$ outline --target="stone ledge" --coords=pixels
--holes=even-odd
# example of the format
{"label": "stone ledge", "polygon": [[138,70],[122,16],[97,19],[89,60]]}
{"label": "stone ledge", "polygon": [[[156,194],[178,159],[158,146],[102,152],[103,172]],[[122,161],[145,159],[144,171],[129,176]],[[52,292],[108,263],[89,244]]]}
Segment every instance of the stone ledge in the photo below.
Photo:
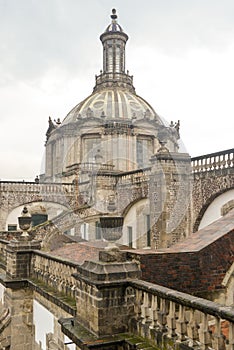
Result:
{"label": "stone ledge", "polygon": [[53,293],[53,289],[46,286],[42,283],[39,281],[34,280],[30,279],[12,279],[8,278],[5,274],[1,274],[0,277],[0,283],[5,287],[14,290],[26,288],[30,288],[30,289],[34,290],[52,302],[56,305],[60,307],[65,311],[73,316],[77,315],[76,314],[76,307],[71,305],[68,300],[69,298],[61,293],[54,291]]}
{"label": "stone ledge", "polygon": [[129,333],[122,333],[115,335],[104,337],[99,337],[90,332],[82,326],[73,318],[62,318],[58,320],[58,321],[62,328],[62,332],[70,338],[73,342],[84,350],[93,349],[93,350],[98,349],[102,350],[117,349],[121,346],[128,345],[128,349],[136,349],[137,344],[141,344],[143,346],[142,349],[150,349],[155,350],[159,347],[154,346],[145,339],[144,339],[139,336],[133,335]]}
{"label": "stone ledge", "polygon": [[141,274],[139,264],[130,261],[122,262],[105,263],[103,262],[85,261],[82,265],[77,267],[78,273],[72,274],[75,278],[79,280],[83,280],[89,284],[98,285],[99,287],[117,283],[118,286],[121,283],[129,281],[129,280],[139,278]]}

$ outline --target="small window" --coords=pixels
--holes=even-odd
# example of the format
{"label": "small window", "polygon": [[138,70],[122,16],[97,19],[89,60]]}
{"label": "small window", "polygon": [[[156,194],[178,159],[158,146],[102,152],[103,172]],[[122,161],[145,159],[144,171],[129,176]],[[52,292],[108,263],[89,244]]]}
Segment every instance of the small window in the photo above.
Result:
{"label": "small window", "polygon": [[84,162],[88,162],[93,163],[95,160],[95,155],[100,147],[100,137],[97,137],[95,135],[91,136],[83,137],[83,154],[82,161]]}
{"label": "small window", "polygon": [[147,247],[150,247],[151,245],[151,235],[150,220],[150,215],[146,215],[146,222],[147,238]]}
{"label": "small window", "polygon": [[88,224],[85,223],[81,225],[81,238],[85,240],[88,240]]}
{"label": "small window", "polygon": [[95,228],[96,234],[96,240],[100,240],[102,237],[101,230],[101,226],[99,221],[97,221],[96,224]]}
{"label": "small window", "polygon": [[9,224],[8,227],[8,231],[17,231],[17,225]]}
{"label": "small window", "polygon": [[133,241],[132,243],[133,239],[132,226],[129,226],[127,227],[128,231],[128,245],[131,249],[133,246]]}

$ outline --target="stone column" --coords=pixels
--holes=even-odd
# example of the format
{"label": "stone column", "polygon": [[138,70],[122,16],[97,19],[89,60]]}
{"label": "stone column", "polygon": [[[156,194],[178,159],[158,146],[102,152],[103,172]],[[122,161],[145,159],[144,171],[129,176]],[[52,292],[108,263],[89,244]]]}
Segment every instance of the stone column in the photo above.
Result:
{"label": "stone column", "polygon": [[129,279],[135,279],[140,277],[140,269],[137,263],[126,259],[126,252],[122,252],[117,250],[112,250],[108,251],[101,251],[97,262],[89,261],[84,262],[82,266],[78,267],[78,272],[75,276],[77,280],[77,321],[88,330],[100,337],[108,335],[112,335],[128,331],[131,319],[134,315],[134,308],[133,303],[128,302],[126,296],[126,291]]}
{"label": "stone column", "polygon": [[191,157],[186,153],[170,153],[166,147],[161,147],[157,154],[151,158],[152,168],[149,186],[150,212],[152,239],[151,246],[156,249],[168,247],[190,234],[189,222],[191,218],[191,212],[190,208],[191,198]]}
{"label": "stone column", "polygon": [[11,349],[18,350],[30,350],[34,349],[33,345],[34,339],[33,313],[33,291],[28,288],[23,288],[17,289],[7,288],[5,294],[5,302],[9,309],[10,310],[11,318],[8,328],[10,331],[10,338]]}
{"label": "stone column", "polygon": [[6,273],[8,277],[13,278],[26,278],[30,276],[31,268],[32,254],[33,250],[37,250],[40,249],[40,242],[36,241],[21,240],[23,241],[12,240],[6,249],[7,260]]}

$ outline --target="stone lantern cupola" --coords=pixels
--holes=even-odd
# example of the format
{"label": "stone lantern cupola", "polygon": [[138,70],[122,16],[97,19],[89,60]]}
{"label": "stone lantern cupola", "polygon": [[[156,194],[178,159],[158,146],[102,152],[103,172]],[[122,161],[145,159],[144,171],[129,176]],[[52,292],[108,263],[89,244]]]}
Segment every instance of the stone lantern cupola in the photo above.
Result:
{"label": "stone lantern cupola", "polygon": [[96,85],[93,91],[97,91],[101,89],[114,84],[117,86],[125,87],[129,89],[130,91],[135,92],[135,90],[132,84],[132,77],[125,73],[125,46],[128,39],[128,35],[124,32],[122,28],[117,22],[117,17],[116,10],[113,8],[111,17],[112,21],[110,25],[109,24],[104,33],[99,37],[103,45],[103,70],[100,75],[96,77]]}

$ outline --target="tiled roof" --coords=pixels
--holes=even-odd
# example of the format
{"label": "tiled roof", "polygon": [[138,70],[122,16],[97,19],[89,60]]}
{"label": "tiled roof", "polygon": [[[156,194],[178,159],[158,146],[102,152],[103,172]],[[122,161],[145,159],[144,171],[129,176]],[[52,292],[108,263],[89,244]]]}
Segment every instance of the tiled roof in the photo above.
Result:
{"label": "tiled roof", "polygon": [[[99,251],[103,250],[107,245],[107,242],[101,241],[89,241],[91,242],[83,241],[85,242],[70,243],[63,246],[50,252],[51,255],[54,256],[61,257],[76,263],[81,264],[85,261],[87,260],[98,261],[99,255]],[[129,249],[129,247],[123,246],[119,247],[122,249]]]}

